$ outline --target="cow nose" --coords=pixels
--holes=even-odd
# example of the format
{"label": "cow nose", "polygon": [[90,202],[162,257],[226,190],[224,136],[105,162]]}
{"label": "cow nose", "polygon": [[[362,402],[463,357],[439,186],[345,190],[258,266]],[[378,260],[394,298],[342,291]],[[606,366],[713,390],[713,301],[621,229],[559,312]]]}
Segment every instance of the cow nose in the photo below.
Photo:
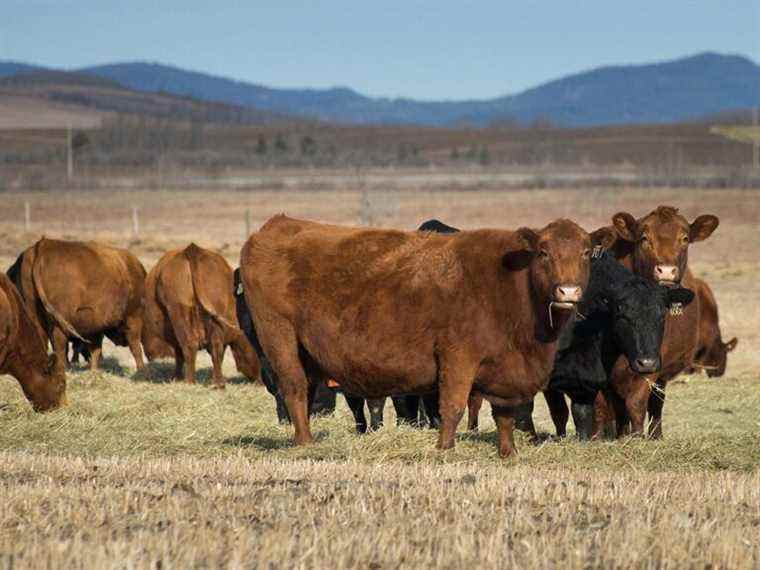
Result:
{"label": "cow nose", "polygon": [[636,372],[643,373],[651,373],[659,371],[660,367],[660,358],[639,358],[635,360],[635,366]]}
{"label": "cow nose", "polygon": [[675,283],[678,279],[678,270],[677,266],[673,265],[665,265],[659,264],[655,266],[654,271],[655,280],[659,282],[666,282]]}
{"label": "cow nose", "polygon": [[561,303],[576,303],[580,302],[582,290],[581,287],[573,285],[561,285],[556,287],[555,294],[555,301]]}

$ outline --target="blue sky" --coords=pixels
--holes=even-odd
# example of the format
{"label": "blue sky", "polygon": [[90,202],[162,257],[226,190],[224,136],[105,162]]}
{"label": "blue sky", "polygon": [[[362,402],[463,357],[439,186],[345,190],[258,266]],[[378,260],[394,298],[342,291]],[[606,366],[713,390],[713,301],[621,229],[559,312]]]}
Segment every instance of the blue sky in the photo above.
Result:
{"label": "blue sky", "polygon": [[267,85],[285,87],[325,87],[343,85],[374,96],[408,96],[423,99],[484,98],[513,93],[560,76],[612,63],[639,63],[669,59],[707,50],[745,55],[760,63],[760,0],[638,0],[632,3],[613,0],[432,1],[402,0],[239,1],[111,0],[3,0],[0,28],[0,59],[18,60],[59,67],[72,67],[127,60],[156,61]]}

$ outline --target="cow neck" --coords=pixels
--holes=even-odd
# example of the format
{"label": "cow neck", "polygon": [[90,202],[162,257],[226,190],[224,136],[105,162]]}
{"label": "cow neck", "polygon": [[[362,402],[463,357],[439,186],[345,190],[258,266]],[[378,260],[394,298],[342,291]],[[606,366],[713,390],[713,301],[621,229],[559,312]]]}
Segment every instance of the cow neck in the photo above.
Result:
{"label": "cow neck", "polygon": [[26,397],[34,403],[50,394],[51,390],[55,389],[48,376],[48,361],[45,343],[39,335],[37,328],[29,316],[28,311],[19,296],[14,296],[19,314],[19,330],[16,343],[9,353],[7,360],[7,371],[18,380]]}
{"label": "cow neck", "polygon": [[54,388],[50,380],[47,375],[46,362],[41,366],[39,361],[35,358],[30,362],[27,354],[25,354],[16,347],[9,355],[7,368],[9,373],[19,382],[24,393],[28,400],[35,404]]}

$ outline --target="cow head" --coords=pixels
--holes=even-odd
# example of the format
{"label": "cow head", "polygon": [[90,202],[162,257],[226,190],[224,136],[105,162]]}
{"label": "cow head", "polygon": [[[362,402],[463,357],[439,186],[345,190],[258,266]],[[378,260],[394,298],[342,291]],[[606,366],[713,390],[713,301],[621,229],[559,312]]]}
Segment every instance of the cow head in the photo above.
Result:
{"label": "cow head", "polygon": [[619,239],[629,242],[632,248],[633,269],[636,274],[666,286],[672,287],[680,284],[687,268],[689,244],[707,239],[719,225],[719,219],[712,215],[701,215],[690,224],[674,207],[662,206],[637,221],[631,214],[622,211],[612,217],[613,225]]}
{"label": "cow head", "polygon": [[720,377],[724,375],[727,363],[727,354],[734,350],[739,340],[735,337],[724,344],[721,339],[717,338],[711,345],[700,350],[696,356],[695,361],[698,367],[702,367],[710,378]]}
{"label": "cow head", "polygon": [[638,374],[649,374],[659,372],[661,368],[660,348],[662,343],[666,316],[671,305],[678,304],[685,306],[692,302],[695,296],[692,291],[681,287],[664,288],[641,278],[636,279],[611,288],[607,295],[602,296],[598,301],[610,315],[614,340],[618,347],[627,358],[631,369]]}
{"label": "cow head", "polygon": [[41,379],[37,382],[22,384],[22,387],[34,410],[38,412],[42,412],[51,411],[67,404],[66,391],[66,381],[64,364],[59,362],[55,354],[51,354],[48,358],[47,365]]}
{"label": "cow head", "polygon": [[504,258],[504,266],[511,270],[529,268],[531,287],[535,298],[541,306],[549,306],[551,311],[566,311],[574,308],[580,300],[589,278],[591,251],[591,241],[588,233],[572,221],[560,219],[537,231],[525,227],[516,231],[524,246],[522,249],[507,253]]}

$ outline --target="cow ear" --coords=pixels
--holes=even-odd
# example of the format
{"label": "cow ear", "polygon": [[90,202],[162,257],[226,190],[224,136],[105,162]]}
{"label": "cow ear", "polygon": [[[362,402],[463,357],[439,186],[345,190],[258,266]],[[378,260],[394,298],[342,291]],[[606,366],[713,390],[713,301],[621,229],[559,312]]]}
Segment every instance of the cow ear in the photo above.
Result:
{"label": "cow ear", "polygon": [[719,218],[713,215],[701,215],[694,220],[690,225],[689,232],[689,238],[690,242],[696,242],[705,240],[712,234],[719,224]]}
{"label": "cow ear", "polygon": [[503,258],[502,262],[504,267],[511,271],[516,271],[524,269],[531,263],[538,245],[539,237],[537,233],[529,228],[520,228],[515,232],[525,246],[524,248],[506,253]]}
{"label": "cow ear", "polygon": [[526,268],[531,262],[535,255],[535,252],[523,249],[523,250],[512,251],[505,254],[502,260],[503,266],[510,271],[518,271]]}
{"label": "cow ear", "polygon": [[683,306],[689,305],[693,300],[695,296],[694,292],[689,289],[679,287],[667,290],[667,297],[669,305],[679,304]]}
{"label": "cow ear", "polygon": [[59,366],[58,358],[56,353],[52,353],[48,355],[47,368],[48,374],[53,374],[57,372],[60,367]]}
{"label": "cow ear", "polygon": [[726,352],[730,352],[735,349],[738,343],[738,338],[734,337],[726,343],[725,343],[724,347]]}
{"label": "cow ear", "polygon": [[636,233],[638,225],[634,217],[630,213],[624,212],[619,212],[613,216],[612,220],[614,229],[617,233],[618,237],[627,241],[632,242],[636,242]]}
{"label": "cow ear", "polygon": [[529,228],[523,227],[516,231],[517,236],[527,245],[527,249],[531,251],[535,251],[538,249],[539,235],[533,230]]}
{"label": "cow ear", "polygon": [[599,246],[604,251],[605,251],[613,247],[619,236],[615,230],[611,227],[606,226],[601,228],[600,228],[591,233],[591,240],[592,246],[596,247]]}

